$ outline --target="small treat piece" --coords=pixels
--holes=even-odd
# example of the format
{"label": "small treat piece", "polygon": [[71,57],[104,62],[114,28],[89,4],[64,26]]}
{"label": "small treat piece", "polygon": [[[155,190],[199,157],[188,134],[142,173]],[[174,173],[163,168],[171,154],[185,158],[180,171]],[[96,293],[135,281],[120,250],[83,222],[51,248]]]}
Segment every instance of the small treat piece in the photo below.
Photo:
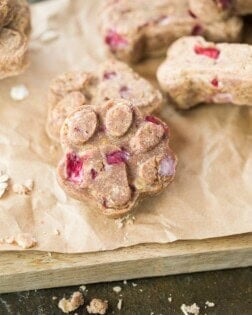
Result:
{"label": "small treat piece", "polygon": [[0,50],[0,79],[11,76],[19,74],[24,70],[27,65],[27,53],[29,37],[31,29],[30,22],[30,13],[28,4],[26,0],[4,0],[0,2],[0,43],[1,41]]}
{"label": "small treat piece", "polygon": [[248,105],[252,106],[252,46],[245,44],[216,44],[206,41],[201,37],[185,37],[175,42],[168,50],[166,60],[159,67],[157,73],[158,80],[162,88],[180,108],[185,109],[192,107],[200,103],[230,103],[238,105]]}
{"label": "small treat piece", "polygon": [[189,305],[182,304],[180,308],[183,314],[186,315],[199,315],[200,309],[196,303],[193,304],[188,306]]}
{"label": "small treat piece", "polygon": [[63,158],[58,167],[58,181],[66,192],[73,197],[84,201],[88,201],[100,209],[102,213],[110,217],[121,217],[135,207],[143,197],[161,192],[174,178],[177,161],[176,157],[169,147],[169,129],[163,121],[153,116],[143,116],[137,107],[132,106],[131,102],[121,99],[113,101],[108,101],[101,105],[88,105],[78,109],[68,116],[61,129],[61,143],[65,151]]}
{"label": "small treat piece", "polygon": [[[81,106],[88,104],[99,104],[110,99],[125,99],[131,101],[133,105],[138,107],[145,114],[157,111],[162,107],[163,101],[161,93],[156,89],[146,80],[141,77],[136,73],[127,65],[121,62],[111,59],[101,64],[96,72],[70,72],[60,76],[53,81],[51,85],[48,99],[49,107],[47,122],[47,131],[49,136],[54,140],[59,141],[59,137],[60,129],[66,117],[73,111]],[[115,120],[124,114],[130,122],[132,113],[123,107],[119,110],[111,111],[108,119]],[[114,135],[118,134],[117,126],[108,124],[107,126]],[[126,123],[125,129],[120,129],[120,132],[125,133],[128,127]],[[93,117],[86,117],[87,120],[95,118]],[[75,141],[78,141],[77,136]]]}
{"label": "small treat piece", "polygon": [[102,315],[106,314],[108,307],[108,301],[95,298],[91,300],[90,305],[87,306],[87,310],[89,314],[98,314]]}
{"label": "small treat piece", "polygon": [[82,293],[78,291],[75,291],[69,299],[63,298],[59,301],[58,306],[64,313],[69,313],[76,310],[77,309],[82,305],[84,304],[84,298]]}
{"label": "small treat piece", "polygon": [[208,22],[219,21],[223,19],[226,19],[235,14],[238,15],[246,15],[252,13],[252,0],[196,0],[189,0],[190,9],[193,14],[198,17],[203,19]]}
{"label": "small treat piece", "polygon": [[0,172],[0,199],[2,198],[8,188],[8,186],[9,176],[7,174]]}
{"label": "small treat piece", "polygon": [[11,98],[16,101],[21,101],[28,97],[29,96],[29,92],[25,85],[17,85],[19,86],[15,86],[11,88],[10,93]]}
{"label": "small treat piece", "polygon": [[[216,14],[206,11],[198,16],[192,11],[189,0],[157,0],[153,1],[147,0],[122,0],[118,1],[110,0],[104,0],[102,8],[99,15],[100,23],[100,29],[104,43],[107,47],[109,52],[114,55],[119,59],[132,63],[137,62],[146,57],[151,57],[164,54],[170,44],[182,36],[197,35],[201,35],[212,41],[219,42],[237,42],[240,38],[243,25],[242,20],[238,17],[228,14],[220,15],[218,9]],[[202,10],[199,0],[195,0],[197,3],[197,12]],[[207,14],[215,15],[218,13],[218,19],[214,20]],[[205,0],[202,2],[212,2],[212,0]]]}
{"label": "small treat piece", "polygon": [[32,191],[34,183],[33,180],[29,179],[27,180],[22,184],[14,184],[12,188],[15,193],[19,194],[23,194],[27,195],[28,194]]}
{"label": "small treat piece", "polygon": [[34,247],[37,243],[36,239],[30,234],[28,233],[19,233],[15,238],[15,240],[16,244],[24,249],[26,249]]}

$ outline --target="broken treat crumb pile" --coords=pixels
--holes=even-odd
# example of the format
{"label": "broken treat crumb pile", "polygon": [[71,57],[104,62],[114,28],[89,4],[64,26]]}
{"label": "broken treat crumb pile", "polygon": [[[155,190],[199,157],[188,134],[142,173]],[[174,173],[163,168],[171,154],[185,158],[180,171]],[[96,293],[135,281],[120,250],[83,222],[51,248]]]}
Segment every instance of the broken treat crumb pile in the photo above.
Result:
{"label": "broken treat crumb pile", "polygon": [[11,76],[20,74],[24,70],[27,65],[27,53],[29,37],[31,29],[30,22],[30,13],[28,4],[26,0],[5,0],[0,2],[0,43],[1,41],[0,50],[0,79]]}
{"label": "broken treat crumb pile", "polygon": [[128,101],[119,99],[115,101],[108,101],[103,104],[95,106],[87,105],[74,111],[66,119],[61,130],[61,143],[65,153],[58,167],[58,180],[65,191],[72,197],[88,202],[101,210],[102,213],[110,217],[118,217],[122,216],[134,208],[143,197],[159,193],[172,181],[175,175],[177,161],[176,157],[169,147],[169,127],[157,117],[151,116],[143,116],[139,110]]}
{"label": "broken treat crumb pile", "polygon": [[[194,36],[201,35],[209,40],[217,42],[237,42],[240,38],[243,25],[242,21],[232,10],[231,6],[224,0],[218,2],[210,0],[165,0],[161,1],[131,0],[126,0],[114,1],[103,1],[103,6],[98,17],[99,21],[101,37],[108,51],[119,59],[132,63],[138,62],[145,57],[151,57],[159,55],[164,55],[167,48],[176,40],[180,37],[194,35]],[[204,5],[207,9],[203,11]]]}
{"label": "broken treat crumb pile", "polygon": [[247,105],[252,106],[252,96],[251,92],[252,86],[252,70],[251,66],[252,58],[252,46],[247,44],[226,44],[228,43],[218,44],[207,42],[203,37],[185,37],[176,41],[168,50],[166,59],[159,67],[157,71],[157,77],[161,87],[165,91],[178,107],[185,109],[192,107],[201,103],[229,103],[237,105]]}
{"label": "broken treat crumb pile", "polygon": [[[107,100],[120,98],[128,100],[135,106],[139,108],[144,114],[148,114],[160,110],[163,104],[163,99],[161,94],[158,89],[154,88],[149,82],[140,76],[124,63],[112,59],[104,62],[99,66],[97,71],[90,72],[78,71],[66,73],[54,79],[51,84],[48,98],[49,108],[47,120],[47,132],[52,139],[59,141],[59,137],[60,129],[66,117],[74,110],[86,104],[91,105],[100,104]],[[128,115],[128,120],[131,113],[126,113],[122,110],[110,113],[112,120],[119,119],[121,115]],[[113,126],[108,123],[106,128],[110,128],[110,132],[116,133],[117,130],[112,131]],[[81,119],[91,120],[96,118],[89,113],[90,117],[84,117]],[[90,120],[90,124],[95,126]],[[103,125],[99,127],[103,130]]]}

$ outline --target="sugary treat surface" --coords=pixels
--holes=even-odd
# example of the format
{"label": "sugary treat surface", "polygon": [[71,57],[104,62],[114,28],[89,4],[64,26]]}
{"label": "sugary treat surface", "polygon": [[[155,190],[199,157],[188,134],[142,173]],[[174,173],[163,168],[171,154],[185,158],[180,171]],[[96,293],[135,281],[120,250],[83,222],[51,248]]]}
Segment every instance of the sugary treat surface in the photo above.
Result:
{"label": "sugary treat surface", "polygon": [[196,0],[189,0],[190,9],[199,17],[204,19],[209,22],[214,21],[220,20],[229,16],[234,15],[244,15],[252,13],[252,0]]}
{"label": "sugary treat surface", "polygon": [[61,129],[61,143],[65,153],[58,166],[58,180],[64,190],[74,198],[88,202],[99,210],[105,215],[111,217],[120,217],[134,208],[143,197],[159,193],[172,181],[175,175],[177,160],[175,155],[169,147],[169,130],[167,125],[158,118],[150,115],[143,115],[130,101],[121,100],[108,101],[101,105],[90,105],[77,109],[68,116]]}
{"label": "sugary treat surface", "polygon": [[28,4],[26,0],[2,0],[0,3],[0,70],[0,79],[4,78],[9,76],[16,75],[23,71],[27,64],[27,52],[29,36],[31,30],[30,21],[30,13]]}
{"label": "sugary treat surface", "polygon": [[100,104],[109,99],[117,99],[121,98],[131,101],[133,105],[138,107],[144,114],[149,114],[160,109],[163,104],[163,99],[161,93],[146,80],[133,71],[129,66],[121,62],[112,59],[106,61],[100,65],[98,70],[91,72],[77,71],[64,74],[56,78],[51,84],[48,98],[49,108],[47,122],[47,132],[52,139],[59,141],[59,137],[60,129],[66,116],[79,107],[88,104]]}
{"label": "sugary treat surface", "polygon": [[[243,24],[240,18],[228,14],[224,14],[216,20],[208,19],[208,11],[198,16],[193,12],[190,6],[189,0],[157,0],[153,1],[147,0],[122,0],[118,1],[112,0],[105,0],[99,15],[99,24],[102,38],[110,53],[115,55],[119,59],[132,63],[137,62],[145,57],[160,55],[164,55],[169,45],[182,36],[197,35],[201,35],[212,41],[219,42],[234,42],[239,41]],[[207,2],[213,0],[203,0]]]}
{"label": "sugary treat surface", "polygon": [[210,103],[230,103],[238,105],[248,105],[252,106],[252,46],[245,44],[230,44],[226,43],[220,44],[216,44],[208,42],[201,37],[184,37],[175,42],[168,50],[166,59],[160,66],[157,71],[157,78],[162,88],[180,108],[188,108],[203,102]]}

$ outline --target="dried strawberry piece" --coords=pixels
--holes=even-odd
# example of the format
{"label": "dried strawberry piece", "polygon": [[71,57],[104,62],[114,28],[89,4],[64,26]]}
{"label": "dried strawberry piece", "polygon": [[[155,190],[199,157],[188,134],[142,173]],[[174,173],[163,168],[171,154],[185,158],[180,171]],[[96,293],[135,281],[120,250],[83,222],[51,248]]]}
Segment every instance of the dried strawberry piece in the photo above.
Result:
{"label": "dried strawberry piece", "polygon": [[106,158],[107,162],[109,165],[118,164],[126,162],[129,158],[129,153],[125,151],[117,150],[119,151],[114,151],[108,154],[106,154]]}
{"label": "dried strawberry piece", "polygon": [[203,31],[203,27],[201,25],[197,24],[193,27],[191,35],[192,34],[193,36],[202,35],[204,30]]}
{"label": "dried strawberry piece", "polygon": [[223,9],[226,10],[224,9],[229,9],[231,7],[232,1],[230,0],[216,0],[217,4]]}
{"label": "dried strawberry piece", "polygon": [[162,176],[173,176],[175,173],[175,160],[168,156],[162,159],[159,166],[159,170],[158,173]]}
{"label": "dried strawberry piece", "polygon": [[219,86],[219,82],[217,78],[214,78],[211,82],[211,83],[214,87],[218,87]]}
{"label": "dried strawberry piece", "polygon": [[129,88],[126,86],[122,86],[119,91],[120,97],[126,99],[124,98],[128,98],[129,94]]}
{"label": "dried strawberry piece", "polygon": [[108,71],[106,72],[104,72],[103,77],[103,79],[108,80],[115,78],[117,74],[116,73],[115,71],[109,71],[111,72]]}
{"label": "dried strawberry piece", "polygon": [[157,117],[149,115],[145,117],[145,121],[153,123],[158,125],[162,125],[164,129],[164,130],[167,134],[169,133],[169,129],[168,126],[164,125],[162,121],[160,121]]}
{"label": "dried strawberry piece", "polygon": [[93,180],[97,177],[98,173],[95,169],[92,168],[90,172],[91,174],[91,176]]}
{"label": "dried strawberry piece", "polygon": [[83,159],[79,157],[76,153],[72,152],[73,153],[68,153],[66,157],[66,170],[67,178],[70,180],[79,182],[80,180],[81,182],[81,173],[83,166]]}
{"label": "dried strawberry piece", "polygon": [[123,48],[127,46],[128,42],[124,37],[115,31],[113,30],[109,30],[105,38],[105,43],[110,46],[113,51],[114,51],[119,48]]}
{"label": "dried strawberry piece", "polygon": [[197,17],[189,8],[188,12],[191,17],[196,19]]}
{"label": "dried strawberry piece", "polygon": [[194,48],[194,52],[199,55],[204,55],[210,58],[214,59],[218,59],[218,58],[220,54],[220,50],[214,47],[204,47],[197,45]]}

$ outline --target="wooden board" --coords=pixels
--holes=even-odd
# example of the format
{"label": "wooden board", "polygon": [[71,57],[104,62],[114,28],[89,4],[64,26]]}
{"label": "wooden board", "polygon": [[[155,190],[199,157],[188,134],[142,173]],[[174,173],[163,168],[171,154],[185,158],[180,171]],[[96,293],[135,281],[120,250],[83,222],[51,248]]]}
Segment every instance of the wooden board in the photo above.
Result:
{"label": "wooden board", "polygon": [[62,254],[54,253],[50,254],[43,252],[4,252],[0,254],[0,293],[43,288],[83,284],[98,282],[157,276],[211,270],[231,268],[248,266],[252,265],[252,234],[245,234],[229,237],[196,241],[180,241],[168,244],[151,244],[139,245],[127,248],[111,251],[81,254]]}

